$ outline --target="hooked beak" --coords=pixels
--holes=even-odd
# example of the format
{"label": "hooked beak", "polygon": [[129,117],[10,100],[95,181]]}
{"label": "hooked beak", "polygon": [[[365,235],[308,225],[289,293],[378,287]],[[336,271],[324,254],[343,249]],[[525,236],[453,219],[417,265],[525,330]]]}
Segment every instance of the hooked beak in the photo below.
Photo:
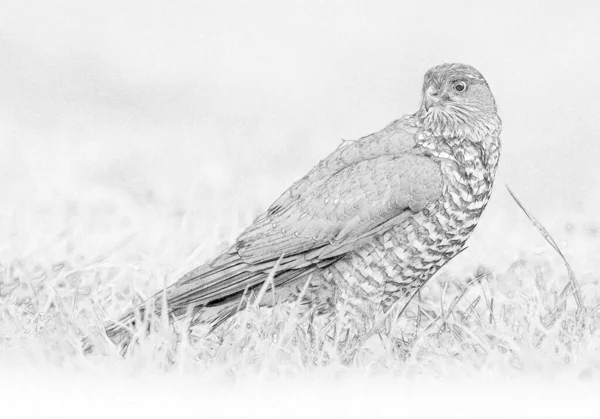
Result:
{"label": "hooked beak", "polygon": [[438,103],[440,99],[441,98],[440,93],[434,86],[429,86],[429,87],[425,93],[424,98],[424,106],[426,111],[427,111]]}

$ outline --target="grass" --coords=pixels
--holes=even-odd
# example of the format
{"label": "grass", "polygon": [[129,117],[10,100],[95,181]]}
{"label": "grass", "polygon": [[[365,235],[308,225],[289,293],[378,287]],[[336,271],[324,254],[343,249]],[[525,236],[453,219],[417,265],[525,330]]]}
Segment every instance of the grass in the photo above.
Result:
{"label": "grass", "polygon": [[[194,374],[217,374],[234,379],[253,376],[292,376],[324,370],[336,376],[358,372],[370,375],[391,374],[406,377],[446,377],[494,374],[506,377],[529,375],[548,377],[568,376],[592,378],[600,364],[600,339],[598,335],[600,298],[596,294],[597,282],[592,276],[579,283],[564,256],[560,253],[569,270],[557,263],[553,255],[526,252],[502,270],[493,271],[482,266],[461,276],[442,271],[405,306],[394,308],[367,339],[344,345],[325,337],[330,326],[298,317],[295,305],[282,305],[269,309],[251,306],[210,336],[201,328],[190,329],[184,321],[170,327],[165,319],[156,319],[149,336],[139,333],[139,344],[124,357],[102,336],[100,324],[139,303],[195,264],[199,253],[213,256],[230,237],[199,230],[192,214],[175,214],[182,226],[180,235],[167,228],[160,230],[149,241],[169,255],[188,255],[173,266],[184,266],[176,272],[168,263],[160,264],[139,245],[131,246],[142,233],[130,228],[134,223],[130,215],[116,206],[94,205],[67,211],[59,217],[66,225],[44,245],[19,236],[0,250],[0,358],[13,362],[86,371],[100,366],[135,373],[150,371],[183,371]],[[86,242],[85,227],[89,223],[103,225],[107,232],[104,242],[95,247]],[[96,349],[89,357],[82,352],[82,338],[90,336]],[[537,222],[537,227],[556,251],[561,252],[546,230]],[[186,242],[184,237],[199,237],[209,237],[203,242]],[[13,219],[5,214],[2,219],[5,230]],[[74,218],[86,221],[73,228]],[[157,216],[172,214],[172,207]]]}

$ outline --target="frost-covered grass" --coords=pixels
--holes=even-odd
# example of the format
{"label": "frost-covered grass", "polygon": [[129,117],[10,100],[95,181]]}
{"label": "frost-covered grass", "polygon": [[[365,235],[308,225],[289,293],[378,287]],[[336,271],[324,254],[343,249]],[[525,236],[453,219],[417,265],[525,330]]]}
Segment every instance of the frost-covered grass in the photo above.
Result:
{"label": "frost-covered grass", "polygon": [[[150,206],[151,210],[142,211],[133,204],[125,206],[120,200],[105,198],[3,213],[0,224],[5,240],[0,252],[0,359],[7,364],[83,371],[114,370],[134,374],[182,372],[196,376],[217,377],[226,381],[255,377],[292,377],[312,374],[420,377],[470,377],[474,376],[594,378],[600,366],[600,337],[598,333],[600,299],[598,277],[592,274],[580,277],[583,306],[579,311],[571,292],[561,295],[570,280],[563,261],[545,241],[534,249],[521,249],[519,257],[496,269],[470,264],[463,270],[445,269],[433,278],[406,307],[397,307],[366,340],[344,344],[326,337],[331,326],[296,317],[294,305],[247,310],[209,337],[202,328],[189,331],[184,321],[170,327],[159,319],[148,337],[142,335],[139,343],[125,357],[101,335],[99,325],[141,302],[194,266],[216,254],[252,216],[238,216],[232,228],[206,227],[200,214],[163,204]],[[583,223],[567,224],[562,234],[597,247],[597,230]],[[92,355],[83,355],[82,337],[90,335],[96,347]],[[486,231],[495,238],[490,243],[503,240],[501,232]],[[520,230],[532,235],[540,234],[531,226]],[[524,217],[515,205],[514,215]]]}

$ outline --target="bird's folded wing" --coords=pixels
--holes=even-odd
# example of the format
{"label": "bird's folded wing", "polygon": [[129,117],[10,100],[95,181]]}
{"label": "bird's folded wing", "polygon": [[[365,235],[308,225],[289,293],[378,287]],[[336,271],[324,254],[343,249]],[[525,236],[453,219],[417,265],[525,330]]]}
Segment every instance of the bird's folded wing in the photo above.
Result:
{"label": "bird's folded wing", "polygon": [[341,170],[307,193],[288,197],[287,201],[279,203],[276,211],[269,211],[241,234],[236,243],[236,250],[245,263],[258,264],[277,259],[284,254],[283,264],[288,257],[297,260],[299,265],[306,264],[296,255],[319,255],[313,251],[322,247],[324,254],[335,252],[336,248],[348,245],[380,225],[406,211],[419,211],[441,195],[442,179],[439,163],[427,157],[410,154],[396,156],[384,156],[359,162]]}

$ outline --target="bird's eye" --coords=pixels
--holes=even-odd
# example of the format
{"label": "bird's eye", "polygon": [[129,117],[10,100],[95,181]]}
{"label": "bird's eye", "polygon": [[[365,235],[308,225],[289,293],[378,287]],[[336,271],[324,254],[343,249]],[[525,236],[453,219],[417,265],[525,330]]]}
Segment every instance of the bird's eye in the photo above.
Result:
{"label": "bird's eye", "polygon": [[459,92],[463,92],[467,89],[467,85],[466,82],[462,81],[461,81],[454,83],[454,89]]}

